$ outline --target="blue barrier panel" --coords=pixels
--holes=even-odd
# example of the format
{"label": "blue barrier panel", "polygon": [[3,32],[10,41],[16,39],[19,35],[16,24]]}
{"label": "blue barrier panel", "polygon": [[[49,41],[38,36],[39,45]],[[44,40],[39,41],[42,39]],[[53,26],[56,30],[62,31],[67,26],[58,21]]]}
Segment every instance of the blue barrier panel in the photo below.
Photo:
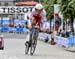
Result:
{"label": "blue barrier panel", "polygon": [[2,28],[3,27],[0,27],[0,31]]}
{"label": "blue barrier panel", "polygon": [[2,21],[0,19],[0,25]]}
{"label": "blue barrier panel", "polygon": [[14,23],[16,26],[21,22],[17,19],[15,19],[14,22]]}
{"label": "blue barrier panel", "polygon": [[75,36],[71,36],[73,37],[68,38],[68,45],[71,46],[75,45]]}
{"label": "blue barrier panel", "polygon": [[27,20],[20,20],[20,22],[22,25],[26,25]]}
{"label": "blue barrier panel", "polygon": [[2,27],[0,27],[0,30],[4,31],[8,31],[17,32],[29,32],[30,30],[26,28],[17,28],[4,26]]}
{"label": "blue barrier panel", "polygon": [[2,20],[2,23],[5,24],[10,24],[10,20]]}
{"label": "blue barrier panel", "polygon": [[4,23],[3,22],[3,20],[0,16],[0,24]]}
{"label": "blue barrier panel", "polygon": [[9,29],[10,28],[6,26],[2,26],[1,30],[4,31],[8,31]]}
{"label": "blue barrier panel", "polygon": [[16,32],[23,32],[23,28],[16,28]]}
{"label": "blue barrier panel", "polygon": [[23,28],[23,32],[29,32],[29,29],[25,28]]}
{"label": "blue barrier panel", "polygon": [[16,32],[16,28],[12,27],[9,27],[9,31]]}

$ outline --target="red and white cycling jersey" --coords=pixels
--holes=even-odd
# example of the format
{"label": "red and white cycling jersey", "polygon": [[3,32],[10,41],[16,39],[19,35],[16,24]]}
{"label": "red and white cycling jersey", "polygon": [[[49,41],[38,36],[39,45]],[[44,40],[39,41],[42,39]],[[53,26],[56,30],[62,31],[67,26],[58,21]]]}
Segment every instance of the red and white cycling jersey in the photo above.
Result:
{"label": "red and white cycling jersey", "polygon": [[46,13],[44,9],[40,14],[37,14],[37,13],[34,8],[30,16],[30,18],[34,17],[35,18],[38,25],[41,25],[39,24],[47,20],[46,17]]}

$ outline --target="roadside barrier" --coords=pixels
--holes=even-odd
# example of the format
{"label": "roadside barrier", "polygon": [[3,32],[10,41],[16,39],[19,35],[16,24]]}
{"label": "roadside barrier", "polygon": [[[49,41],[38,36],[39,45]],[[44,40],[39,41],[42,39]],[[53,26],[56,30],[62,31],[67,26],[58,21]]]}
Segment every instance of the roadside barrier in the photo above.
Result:
{"label": "roadside barrier", "polygon": [[17,33],[29,32],[29,29],[25,28],[17,28],[5,26],[1,26],[3,27],[0,27],[0,31],[12,32],[19,32]]}

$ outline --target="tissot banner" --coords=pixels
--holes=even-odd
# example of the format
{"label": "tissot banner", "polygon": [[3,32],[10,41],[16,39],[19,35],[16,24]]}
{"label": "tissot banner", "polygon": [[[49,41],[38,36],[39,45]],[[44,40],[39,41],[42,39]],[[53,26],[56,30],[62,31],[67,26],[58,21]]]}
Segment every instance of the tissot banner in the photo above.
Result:
{"label": "tissot banner", "polygon": [[24,13],[26,13],[32,11],[32,9],[35,7],[31,6],[7,6],[9,7],[4,6],[0,6],[0,14],[10,14],[21,13],[19,14]]}

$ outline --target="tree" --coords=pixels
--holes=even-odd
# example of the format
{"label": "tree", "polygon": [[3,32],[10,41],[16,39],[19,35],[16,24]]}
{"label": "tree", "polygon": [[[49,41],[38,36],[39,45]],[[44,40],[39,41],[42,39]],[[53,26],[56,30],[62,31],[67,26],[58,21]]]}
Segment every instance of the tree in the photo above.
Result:
{"label": "tree", "polygon": [[60,4],[61,0],[42,0],[42,3],[45,7],[45,9],[47,13],[47,19],[52,19],[54,14],[54,4],[58,4],[56,3]]}
{"label": "tree", "polygon": [[43,0],[42,3],[43,4],[45,9],[47,13],[47,18],[48,20],[53,18],[54,12],[54,4],[55,4],[57,0]]}
{"label": "tree", "polygon": [[[57,2],[57,0],[42,0],[42,4],[43,4],[47,14],[47,19],[50,20],[50,24],[51,26],[51,21],[54,17],[53,18],[54,14],[54,4],[58,3]],[[50,29],[51,31],[51,27],[50,25]]]}
{"label": "tree", "polygon": [[71,24],[71,28],[73,31],[73,23],[75,16],[75,0],[61,0],[60,7],[60,11],[62,12],[64,19],[68,19],[66,18],[70,19]]}

